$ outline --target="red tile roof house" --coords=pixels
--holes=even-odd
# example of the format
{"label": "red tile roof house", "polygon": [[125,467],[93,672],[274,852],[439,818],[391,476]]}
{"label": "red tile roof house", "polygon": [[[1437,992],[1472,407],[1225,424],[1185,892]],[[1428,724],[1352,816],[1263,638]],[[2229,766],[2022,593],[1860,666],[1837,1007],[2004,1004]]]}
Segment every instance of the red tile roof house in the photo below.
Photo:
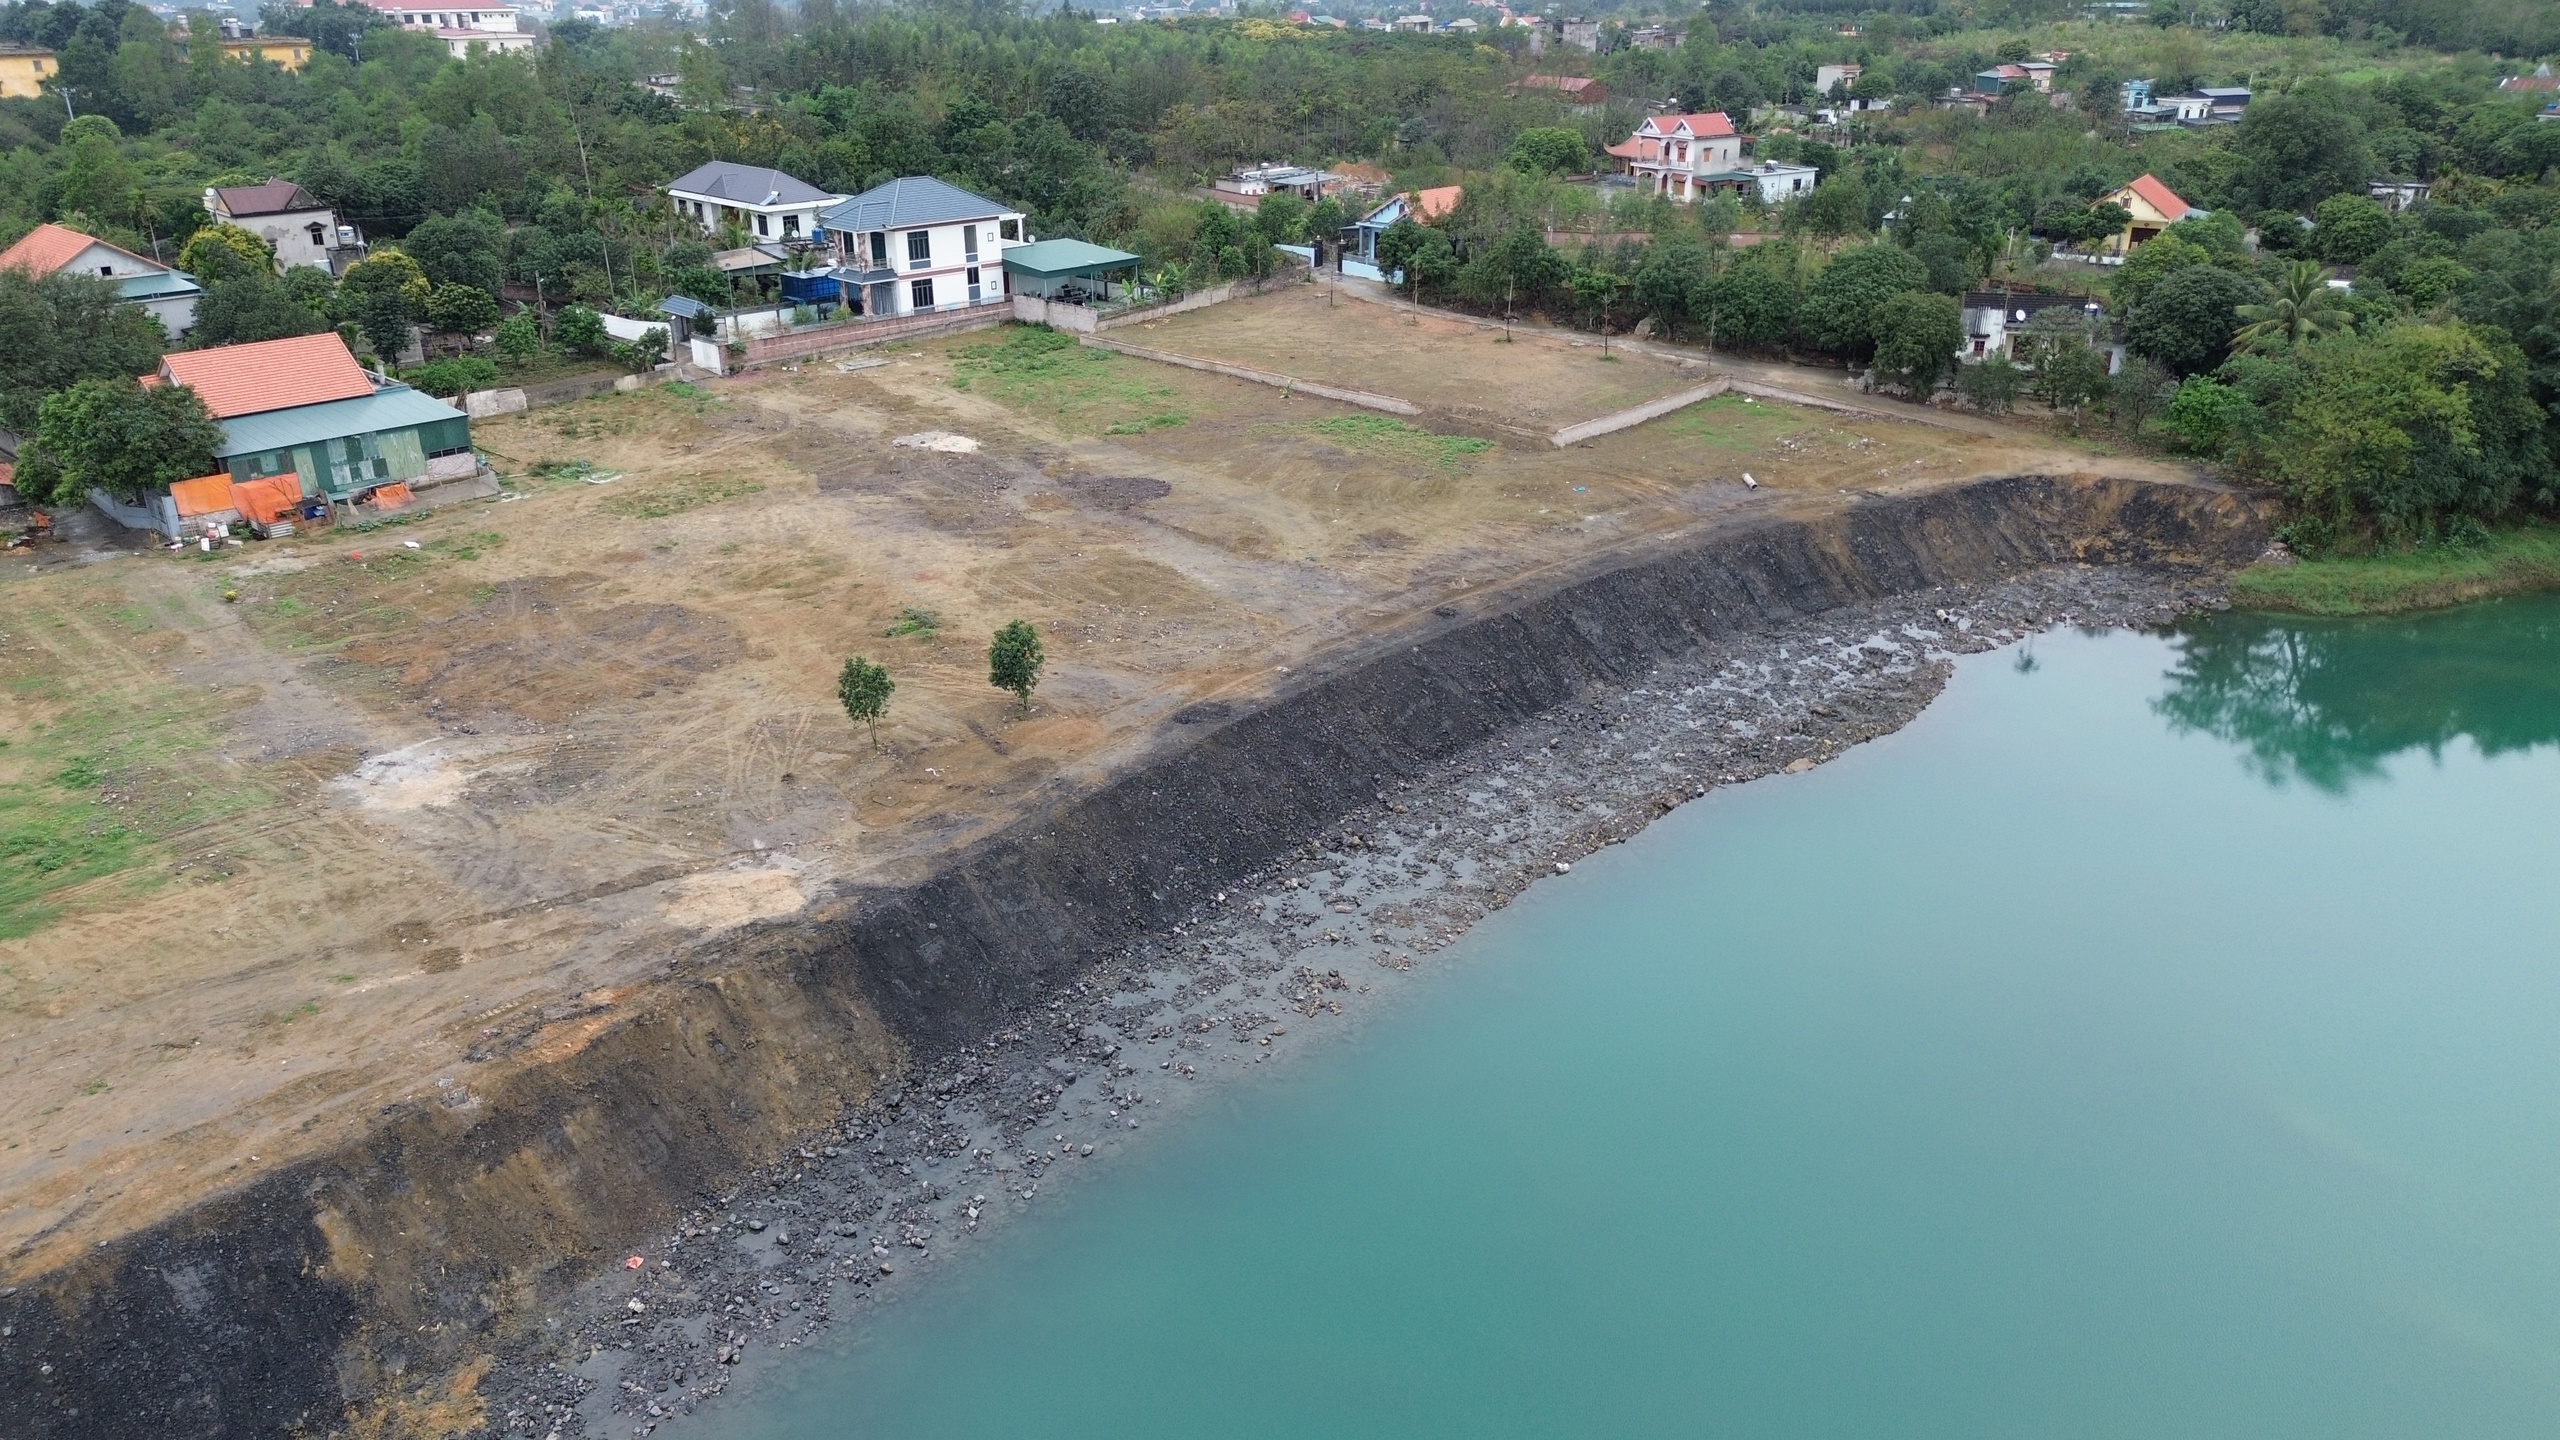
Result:
{"label": "red tile roof house", "polygon": [[2126,210],[2130,218],[2123,231],[2098,243],[2102,254],[2120,258],[2189,214],[2199,213],[2161,181],[2147,173],[2101,198],[2099,203],[2113,202]]}
{"label": "red tile roof house", "polygon": [[1532,74],[1521,79],[1516,88],[1527,90],[1547,90],[1555,92],[1563,104],[1578,110],[1590,110],[1605,106],[1609,97],[1605,84],[1595,79],[1558,75]]}
{"label": "red tile roof house", "polygon": [[1741,138],[1724,112],[1649,116],[1625,142],[1607,147],[1607,153],[1623,162],[1626,171],[1651,192],[1683,203],[1704,198],[1710,191],[1709,177],[1737,175],[1741,170]]}
{"label": "red tile roof house", "polygon": [[196,304],[203,291],[192,276],[59,224],[43,223],[0,254],[0,269],[15,268],[37,278],[66,271],[116,282],[123,302],[137,306],[158,320],[170,337],[177,338],[192,329]]}
{"label": "red tile roof house", "polygon": [[[187,385],[224,429],[216,464],[236,482],[277,475],[294,476],[305,499],[352,505],[388,485],[418,489],[478,475],[466,414],[403,384],[378,380],[362,369],[339,335],[323,334],[173,353],[142,383]],[[133,528],[148,528],[173,538],[181,532],[173,501],[164,494],[127,502],[92,491],[97,508]]]}

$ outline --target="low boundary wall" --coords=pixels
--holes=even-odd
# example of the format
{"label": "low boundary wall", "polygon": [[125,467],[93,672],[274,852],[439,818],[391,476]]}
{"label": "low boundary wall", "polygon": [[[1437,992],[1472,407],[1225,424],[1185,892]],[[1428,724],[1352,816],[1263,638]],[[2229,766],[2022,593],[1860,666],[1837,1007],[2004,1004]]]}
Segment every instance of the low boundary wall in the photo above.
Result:
{"label": "low boundary wall", "polygon": [[1153,361],[1217,374],[1279,388],[1290,393],[1304,393],[1397,415],[1418,416],[1424,414],[1422,407],[1396,397],[1321,384],[1281,374],[1128,343],[1097,336],[1082,337],[1081,344]]}

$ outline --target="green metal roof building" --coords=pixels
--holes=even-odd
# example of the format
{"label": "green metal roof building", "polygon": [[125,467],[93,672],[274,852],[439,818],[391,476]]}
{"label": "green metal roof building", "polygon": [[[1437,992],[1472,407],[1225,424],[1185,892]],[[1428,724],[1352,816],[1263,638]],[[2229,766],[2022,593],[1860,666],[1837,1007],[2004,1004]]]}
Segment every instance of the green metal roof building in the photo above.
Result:
{"label": "green metal roof building", "polygon": [[383,483],[414,481],[429,476],[438,461],[468,460],[471,454],[467,415],[408,386],[390,385],[366,396],[238,416],[222,421],[226,437],[216,456],[236,481],[291,472],[298,474],[304,493],[343,501]]}
{"label": "green metal roof building", "polygon": [[1110,296],[1110,275],[1125,270],[1133,273],[1143,262],[1140,256],[1073,239],[1053,239],[1006,247],[1002,253],[1002,266],[1012,280],[1013,293],[1051,297],[1070,285],[1098,290],[1104,299]]}

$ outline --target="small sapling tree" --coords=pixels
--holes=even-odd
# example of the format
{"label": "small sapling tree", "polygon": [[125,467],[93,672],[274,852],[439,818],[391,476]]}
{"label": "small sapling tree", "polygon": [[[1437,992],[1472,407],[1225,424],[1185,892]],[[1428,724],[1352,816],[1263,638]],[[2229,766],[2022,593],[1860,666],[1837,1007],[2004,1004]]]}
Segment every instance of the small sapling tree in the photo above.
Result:
{"label": "small sapling tree", "polygon": [[1018,697],[1023,713],[1028,713],[1031,693],[1037,682],[1045,659],[1042,645],[1033,627],[1027,622],[1016,619],[995,632],[989,651],[990,682],[994,687],[1012,692]]}
{"label": "small sapling tree", "polygon": [[850,720],[868,727],[876,752],[881,748],[877,736],[877,725],[896,686],[885,668],[857,655],[846,661],[838,679],[837,694]]}

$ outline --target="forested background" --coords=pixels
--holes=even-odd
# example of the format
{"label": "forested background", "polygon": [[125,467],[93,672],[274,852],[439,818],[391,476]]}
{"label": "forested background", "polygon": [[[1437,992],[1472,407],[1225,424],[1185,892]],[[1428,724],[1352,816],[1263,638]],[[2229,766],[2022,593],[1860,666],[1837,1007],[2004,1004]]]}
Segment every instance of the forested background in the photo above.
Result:
{"label": "forested background", "polygon": [[[1237,162],[1374,163],[1403,186],[1465,184],[1458,213],[1389,245],[1417,298],[1771,354],[1850,362],[1917,398],[1950,383],[1968,405],[2119,428],[2132,443],[2183,448],[2286,483],[2304,503],[2306,544],[2379,537],[2428,542],[2551,503],[2560,374],[2560,125],[2534,118],[2549,95],[2496,88],[2560,45],[2560,6],[2519,0],[2160,0],[2136,20],[2092,23],[2047,0],[1873,7],[1871,0],[1613,11],[1608,52],[1527,55],[1525,30],[1429,38],[1293,26],[1271,14],[1105,25],[1072,8],[1037,15],[1003,4],[726,3],[705,30],[555,24],[532,54],[459,58],[355,5],[275,9],[266,26],[320,43],[302,74],[226,60],[216,44],[125,1],[0,7],[0,38],[55,48],[63,65],[56,95],[0,104],[0,243],[47,219],[192,265],[210,285],[202,344],[337,327],[379,351],[419,323],[516,367],[604,347],[583,310],[521,315],[521,287],[581,308],[646,307],[671,292],[726,298],[706,246],[665,208],[656,187],[709,158],[775,166],[845,193],[903,174],[934,174],[1026,208],[1035,230],[1132,248],[1171,286],[1269,268],[1272,242],[1329,236],[1348,214],[1279,202],[1244,217],[1207,202],[1198,187]],[[1726,108],[1755,133],[1755,155],[1816,165],[1821,187],[1781,210],[1616,198],[1584,177],[1645,112]],[[204,186],[294,178],[377,241],[378,256],[343,278],[272,274],[205,225]],[[0,279],[0,333],[27,343],[0,364],[0,424],[28,428],[44,395],[128,358],[141,335],[74,337],[75,298]],[[2098,325],[2047,324],[2008,366],[1956,366],[1958,294],[1987,283],[2088,293],[2107,308]],[[2054,258],[2117,223],[2098,197],[2147,170],[2208,212],[2113,273]],[[2207,131],[2136,133],[2118,114],[2117,84],[2253,86],[2246,122]],[[1988,64],[2061,50],[2060,97],[2010,96],[1980,116],[1931,104]],[[1807,101],[1817,64],[1862,62],[1854,95],[1895,105],[1830,127],[1760,108]],[[1600,76],[1616,98],[1600,113],[1570,113],[1519,79],[1556,68]],[[2431,202],[2393,215],[2364,194],[2382,176],[2431,182]],[[1667,51],[1616,45],[1635,21],[1668,22],[1685,37]],[[2120,341],[2131,357],[2117,376],[2091,363]],[[638,82],[679,76],[672,98]]]}

